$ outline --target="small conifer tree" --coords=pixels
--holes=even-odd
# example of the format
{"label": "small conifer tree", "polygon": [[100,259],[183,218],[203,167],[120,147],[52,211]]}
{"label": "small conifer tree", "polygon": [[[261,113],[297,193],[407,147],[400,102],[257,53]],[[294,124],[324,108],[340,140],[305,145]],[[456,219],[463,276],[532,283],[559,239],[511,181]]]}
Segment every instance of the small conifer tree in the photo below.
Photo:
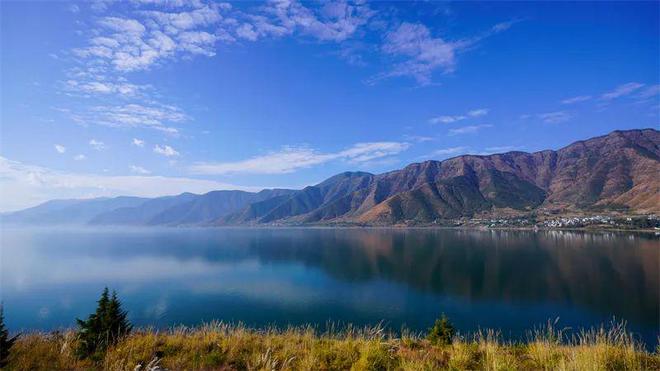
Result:
{"label": "small conifer tree", "polygon": [[5,326],[4,321],[4,310],[3,305],[0,304],[0,368],[7,366],[10,349],[18,337],[18,335],[13,337],[9,337],[9,333]]}
{"label": "small conifer tree", "polygon": [[79,357],[84,358],[92,356],[98,356],[110,346],[115,344],[124,336],[129,334],[132,329],[132,327],[127,318],[127,312],[121,308],[121,303],[114,291],[110,297],[108,288],[106,287],[97,303],[98,303],[96,311],[85,320],[77,319],[78,325],[80,329],[78,333],[79,345],[78,343],[77,353]]}
{"label": "small conifer tree", "polygon": [[440,318],[436,320],[433,327],[429,331],[427,338],[432,344],[449,345],[452,343],[455,333],[455,329],[454,327],[444,313],[443,313]]}

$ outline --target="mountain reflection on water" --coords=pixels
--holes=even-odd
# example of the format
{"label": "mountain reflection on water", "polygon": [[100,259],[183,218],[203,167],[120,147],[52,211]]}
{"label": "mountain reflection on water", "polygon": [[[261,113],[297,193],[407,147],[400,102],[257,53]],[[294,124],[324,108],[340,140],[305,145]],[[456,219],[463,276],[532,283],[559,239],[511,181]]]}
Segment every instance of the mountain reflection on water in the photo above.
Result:
{"label": "mountain reflection on water", "polygon": [[[633,329],[652,341],[659,325],[660,279],[660,245],[657,238],[650,235],[610,233],[401,229],[325,229],[321,228],[241,229],[52,230],[6,230],[2,237],[2,294],[9,318],[13,312],[21,328],[65,326],[74,320],[64,317],[91,308],[81,300],[92,300],[105,284],[117,288],[138,323],[164,325],[179,323],[192,324],[215,318],[245,321],[254,324],[324,323],[329,319],[367,324],[385,320],[395,328],[401,324],[423,330],[440,311],[450,313],[465,332],[481,327],[498,327],[513,334],[557,316],[572,326],[597,324],[614,316],[628,321]],[[68,303],[48,304],[48,297],[58,292]],[[20,316],[12,302],[28,311]]]}

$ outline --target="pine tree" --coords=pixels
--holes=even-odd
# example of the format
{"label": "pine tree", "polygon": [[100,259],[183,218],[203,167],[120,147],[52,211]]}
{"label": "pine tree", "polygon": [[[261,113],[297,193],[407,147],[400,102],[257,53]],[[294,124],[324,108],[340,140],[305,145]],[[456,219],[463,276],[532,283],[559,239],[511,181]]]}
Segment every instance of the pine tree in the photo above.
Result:
{"label": "pine tree", "polygon": [[98,355],[110,346],[117,343],[122,337],[130,333],[132,327],[127,319],[127,312],[121,308],[121,304],[115,291],[111,297],[107,286],[101,295],[95,312],[89,316],[87,320],[76,319],[80,328],[78,334],[79,344],[77,350],[78,357],[85,358],[91,356]]}
{"label": "pine tree", "polygon": [[7,365],[10,349],[18,337],[18,335],[10,338],[9,333],[5,326],[4,321],[4,308],[0,303],[0,368],[3,368]]}
{"label": "pine tree", "polygon": [[443,313],[440,319],[436,319],[433,327],[431,328],[427,337],[433,344],[449,345],[453,342],[453,338],[455,334],[455,329],[447,317]]}

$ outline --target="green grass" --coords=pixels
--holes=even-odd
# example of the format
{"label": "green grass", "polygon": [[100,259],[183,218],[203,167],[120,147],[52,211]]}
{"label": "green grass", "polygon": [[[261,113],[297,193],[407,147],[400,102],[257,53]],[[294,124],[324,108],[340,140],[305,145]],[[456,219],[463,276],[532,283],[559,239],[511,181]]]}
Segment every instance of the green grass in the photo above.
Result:
{"label": "green grass", "polygon": [[660,370],[660,356],[657,351],[649,352],[627,332],[623,323],[581,331],[570,335],[550,323],[542,328],[530,331],[527,342],[504,342],[497,331],[484,331],[468,336],[456,336],[450,345],[434,345],[421,335],[404,331],[399,335],[386,333],[382,327],[358,328],[349,326],[342,329],[319,333],[310,327],[253,329],[240,325],[215,322],[194,328],[178,327],[165,331],[145,329],[138,330],[109,349],[99,361],[80,360],[75,357],[76,337],[73,331],[54,333],[32,333],[22,335],[11,350],[8,370],[49,370],[72,369],[135,370],[137,365],[143,365],[139,370],[162,368],[175,370],[443,370]]}

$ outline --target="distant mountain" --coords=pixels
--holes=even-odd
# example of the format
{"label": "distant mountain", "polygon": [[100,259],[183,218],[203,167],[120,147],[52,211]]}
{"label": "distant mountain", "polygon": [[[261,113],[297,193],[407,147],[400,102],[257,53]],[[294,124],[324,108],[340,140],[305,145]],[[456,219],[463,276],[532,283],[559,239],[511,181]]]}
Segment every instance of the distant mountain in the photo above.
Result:
{"label": "distant mountain", "polygon": [[103,198],[71,200],[57,200],[49,201],[37,206],[23,210],[3,215],[1,219],[3,223],[14,224],[45,225],[72,225],[85,224],[99,214],[112,210],[125,207],[130,207],[142,204],[150,199],[145,198],[120,196],[113,198]]}
{"label": "distant mountain", "polygon": [[280,189],[264,190],[257,193],[230,190],[214,191],[201,195],[186,193],[176,196],[156,198],[136,206],[117,209],[101,214],[90,220],[89,224],[102,225],[163,225],[167,226],[186,225],[201,225],[210,223],[228,214],[242,209],[253,203],[279,196],[293,193],[295,191]]}
{"label": "distant mountain", "polygon": [[402,223],[428,223],[436,220],[511,212],[525,213],[541,209],[557,211],[590,211],[625,210],[633,212],[660,212],[660,132],[654,129],[613,131],[607,135],[577,142],[559,150],[528,153],[516,151],[485,156],[465,155],[441,161],[428,161],[409,165],[402,169],[378,175],[362,172],[347,172],[336,175],[316,185],[299,190],[266,190],[256,193],[237,191],[215,191],[200,195],[185,193],[180,195],[147,199],[131,197],[120,197],[109,199],[51,201],[35,207],[3,216],[3,222],[30,224],[158,225],[249,225],[272,224],[347,223],[386,225]]}
{"label": "distant mountain", "polygon": [[174,196],[159,197],[154,199],[133,197],[100,198],[84,200],[53,200],[29,209],[3,215],[2,222],[8,224],[37,225],[115,225],[148,226],[204,225],[213,222],[227,214],[241,210],[252,203],[295,192],[291,190],[279,189],[272,189],[254,193],[241,191],[214,191],[201,195],[186,193]]}
{"label": "distant mountain", "polygon": [[300,216],[302,221],[315,221],[328,220],[343,215],[351,209],[350,201],[347,206],[343,200],[370,185],[374,178],[373,174],[361,172],[347,172],[334,176],[317,185],[307,187],[302,190],[293,193],[251,204],[245,210],[218,221],[222,223],[238,224],[251,223],[267,223],[284,219]]}

